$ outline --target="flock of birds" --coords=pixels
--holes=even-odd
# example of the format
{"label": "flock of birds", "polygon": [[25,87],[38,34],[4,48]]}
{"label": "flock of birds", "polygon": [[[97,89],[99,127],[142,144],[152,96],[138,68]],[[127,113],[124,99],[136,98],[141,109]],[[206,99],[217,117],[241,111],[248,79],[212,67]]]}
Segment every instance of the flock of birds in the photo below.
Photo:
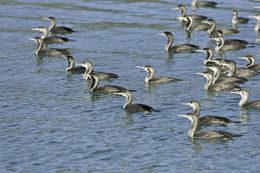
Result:
{"label": "flock of birds", "polygon": [[[206,57],[203,63],[206,70],[202,73],[196,73],[205,77],[207,81],[204,87],[205,90],[216,91],[222,91],[233,90],[231,93],[242,95],[238,106],[253,109],[260,109],[260,100],[248,102],[249,94],[247,90],[240,87],[238,84],[247,82],[249,77],[255,76],[259,74],[260,64],[256,64],[255,58],[251,55],[238,58],[243,59],[248,61],[244,68],[237,68],[235,61],[224,59],[213,59],[213,52],[211,48],[199,49],[199,46],[191,44],[183,44],[172,46],[174,39],[174,35],[170,32],[158,33],[164,36],[168,39],[164,49],[170,54],[183,53],[205,53]],[[38,44],[37,48],[35,52],[36,56],[60,56],[68,60],[67,72],[82,74],[84,80],[92,80],[90,92],[105,94],[112,94],[124,96],[126,100],[123,107],[126,111],[135,112],[157,111],[153,108],[144,104],[132,104],[133,98],[131,91],[119,86],[107,85],[99,87],[100,80],[109,79],[114,79],[119,77],[117,74],[93,71],[92,63],[86,61],[76,65],[74,59],[66,49],[62,49],[48,48],[48,44],[57,43],[63,43],[71,40],[67,38],[58,36],[55,34],[68,34],[76,32],[70,28],[62,26],[56,26],[56,19],[53,17],[43,17],[50,22],[49,28],[41,26],[33,29],[41,32],[43,36],[39,37],[28,38]],[[181,10],[181,14],[178,18],[189,37],[193,31],[203,30],[208,32],[209,40],[214,40],[216,43],[215,51],[223,51],[244,49],[248,43],[247,41],[238,39],[224,39],[224,35],[238,33],[237,24],[246,24],[249,20],[248,18],[238,17],[238,12],[233,10],[232,29],[222,28],[217,28],[216,23],[214,19],[208,19],[208,17],[196,14],[186,15],[186,9],[184,5],[179,5],[171,10]],[[242,135],[236,135],[223,131],[200,131],[199,126],[207,126],[215,124],[220,125],[225,125],[229,123],[241,123],[224,117],[214,116],[208,116],[200,117],[200,105],[198,101],[194,100],[183,104],[188,105],[193,108],[193,113],[189,113],[184,115],[177,115],[191,120],[191,125],[188,133],[188,137],[200,139],[223,138],[230,138]],[[161,76],[155,78],[155,69],[151,66],[136,66],[148,72],[148,74],[145,79],[145,84],[152,84],[174,82],[182,81],[179,79]],[[217,3],[210,1],[202,1],[192,0],[192,6],[196,8],[201,7],[211,7],[216,8]],[[258,20],[254,31],[260,32],[260,15],[249,16]],[[51,33],[51,36],[47,36]]]}

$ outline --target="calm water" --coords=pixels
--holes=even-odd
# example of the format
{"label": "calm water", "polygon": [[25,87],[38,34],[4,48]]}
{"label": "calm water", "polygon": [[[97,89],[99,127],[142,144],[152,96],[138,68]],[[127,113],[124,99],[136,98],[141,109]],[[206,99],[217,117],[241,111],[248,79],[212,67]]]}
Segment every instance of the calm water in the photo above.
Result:
{"label": "calm water", "polygon": [[[169,10],[181,3],[187,6],[188,13],[197,12],[214,18],[220,27],[231,27],[232,10],[237,8],[240,16],[246,17],[260,12],[257,8],[253,10],[253,6],[260,6],[260,2],[249,0],[235,0],[228,2],[224,0],[219,0],[218,9],[202,8],[195,11],[190,8],[190,1],[154,0],[101,0],[97,1],[83,0],[48,0],[40,2],[31,0],[0,0],[0,30],[1,44],[0,58],[1,62],[0,109],[0,172],[128,172],[256,172],[260,170],[259,164],[260,160],[260,114],[259,110],[244,111],[238,107],[240,96],[226,92],[208,93],[203,88],[205,82],[204,78],[194,73],[203,71],[202,62],[205,54],[180,54],[170,57],[163,49],[167,39],[158,35],[159,32],[170,31],[175,35],[175,43],[190,43],[198,44],[201,48],[208,47],[214,47],[214,43],[209,42],[206,32],[194,32],[193,39],[187,39],[184,32],[176,18],[180,12]],[[118,96],[93,95],[89,92],[90,82],[84,81],[80,75],[71,75],[64,72],[68,62],[62,58],[49,58],[37,59],[34,54],[35,43],[26,38],[39,36],[39,32],[31,31],[31,28],[39,26],[49,26],[48,22],[40,18],[46,16],[56,16],[58,25],[65,25],[71,27],[79,32],[66,36],[74,40],[64,44],[49,45],[49,47],[69,48],[77,63],[87,60],[91,61],[95,70],[117,73],[121,78],[111,81],[102,81],[99,85],[118,85],[137,91],[133,93],[135,103],[145,103],[161,111],[146,114],[140,113],[129,115],[121,108],[126,98]],[[206,141],[200,140],[192,141],[186,136],[191,122],[176,115],[191,112],[191,108],[180,104],[193,99],[199,100],[202,108],[201,115],[213,115],[224,116],[236,121],[241,120],[242,124],[231,124],[225,127],[213,126],[206,129],[223,130],[245,136],[226,141],[216,140]],[[258,63],[260,62],[260,45],[254,41],[258,36],[253,29],[257,20],[253,19],[246,25],[239,25],[240,34],[225,37],[228,38],[242,38],[256,45],[239,51],[227,52],[224,57],[236,61],[239,67],[243,66],[246,62],[236,57],[251,54],[255,56]],[[157,85],[149,88],[144,85],[144,80],[146,73],[135,66],[148,64],[154,66],[158,75],[170,76],[183,79],[182,82]],[[241,85],[251,93],[250,100],[260,99],[259,83],[260,76],[252,78],[248,83]]]}

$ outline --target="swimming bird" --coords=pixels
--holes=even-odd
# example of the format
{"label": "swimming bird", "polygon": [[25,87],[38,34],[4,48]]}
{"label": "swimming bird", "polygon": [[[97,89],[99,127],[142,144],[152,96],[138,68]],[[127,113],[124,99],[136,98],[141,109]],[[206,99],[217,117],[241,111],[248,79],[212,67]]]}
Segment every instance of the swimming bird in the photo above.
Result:
{"label": "swimming bird", "polygon": [[[225,39],[225,44],[241,44],[246,45],[249,43],[247,41],[240,39]],[[220,37],[224,39],[224,36],[223,31],[219,30],[217,31],[218,37]]]}
{"label": "swimming bird", "polygon": [[198,0],[192,0],[192,4],[191,2],[192,7],[196,8],[199,7],[216,7],[216,5],[219,4],[213,1],[202,1],[198,2]]}
{"label": "swimming bird", "polygon": [[227,76],[232,76],[245,78],[247,77],[251,77],[255,76],[259,74],[259,72],[252,70],[244,68],[237,68],[236,63],[234,61],[230,60],[225,60],[220,59],[216,60],[211,60],[211,61],[216,63],[220,65],[223,65],[229,68],[229,70],[227,74]]}
{"label": "swimming bird", "polygon": [[53,34],[69,34],[73,32],[77,32],[72,29],[64,26],[60,26],[56,27],[56,19],[53,17],[43,17],[44,20],[48,20],[51,24],[49,28],[47,29]]}
{"label": "swimming bird", "polygon": [[218,51],[223,51],[234,50],[243,49],[247,47],[243,44],[236,42],[230,42],[228,45],[225,41],[223,37],[217,37],[215,38],[210,38],[210,40],[214,40],[216,41],[216,45],[215,50]]}
{"label": "swimming bird", "polygon": [[147,65],[145,66],[137,66],[135,67],[140,68],[148,72],[148,74],[145,79],[145,83],[149,84],[150,82],[150,84],[153,83],[153,84],[156,83],[165,83],[174,82],[181,81],[183,80],[169,77],[162,76],[154,78],[155,74],[155,69],[151,66]]}
{"label": "swimming bird", "polygon": [[119,86],[111,85],[107,85],[99,87],[98,87],[100,79],[99,78],[98,74],[97,74],[93,72],[89,74],[92,80],[92,81],[90,89],[91,92],[106,94],[113,94],[124,91],[128,91],[124,88]]}
{"label": "swimming bird", "polygon": [[133,97],[130,91],[121,91],[123,92],[118,92],[114,94],[119,95],[126,97],[126,101],[123,107],[126,110],[130,112],[144,112],[153,111],[155,110],[151,107],[147,105],[143,104],[132,104]]}
{"label": "swimming bird", "polygon": [[211,73],[205,72],[203,73],[196,73],[203,76],[207,79],[206,85],[205,83],[204,88],[204,89],[208,91],[223,91],[230,90],[236,88],[242,88],[238,86],[230,83],[223,83],[221,82],[213,84],[213,77]]}
{"label": "swimming bird", "polygon": [[247,102],[249,97],[249,92],[247,90],[243,89],[239,90],[231,92],[232,93],[238,94],[241,95],[241,99],[239,103],[239,106],[242,107],[256,109],[260,109],[260,100],[253,101],[249,102]]}
{"label": "swimming bird", "polygon": [[178,116],[187,118],[191,120],[191,124],[190,128],[188,132],[188,137],[198,139],[209,139],[222,138],[226,139],[229,138],[243,136],[241,135],[235,135],[231,133],[223,131],[199,131],[198,129],[199,121],[199,117],[196,115],[192,113],[189,113],[185,115],[176,115]]}
{"label": "swimming bird", "polygon": [[[203,53],[207,54],[206,55],[206,58],[204,59],[203,64],[206,66],[212,65],[213,62],[209,62],[211,61],[213,56],[213,52],[211,48],[207,47],[208,48],[204,48],[200,50],[196,50],[196,52]],[[215,62],[214,64],[216,64]]]}
{"label": "swimming bird", "polygon": [[191,100],[191,101],[187,103],[182,103],[185,105],[187,105],[193,108],[193,114],[195,115],[199,117],[199,122],[199,125],[203,125],[208,126],[216,124],[223,125],[227,125],[229,123],[241,123],[237,121],[233,121],[229,119],[224,117],[214,116],[206,116],[200,117],[198,116],[200,116],[200,103],[196,100]]}
{"label": "swimming bird", "polygon": [[223,28],[216,28],[216,23],[214,19],[209,19],[201,22],[204,23],[205,23],[209,25],[210,26],[208,30],[207,31],[210,37],[216,35],[218,35],[218,31],[220,31],[224,34],[222,35],[234,34],[239,33],[239,31],[235,29]]}
{"label": "swimming bird", "polygon": [[178,18],[177,16],[177,19],[183,21],[183,18],[182,17],[190,16],[194,21],[206,20],[208,18],[207,16],[199,15],[194,14],[186,15],[186,9],[184,5],[179,5],[175,8],[170,9],[173,10],[181,10],[181,14]]}
{"label": "swimming bird", "polygon": [[256,32],[260,32],[260,14],[257,14],[253,16],[249,16],[250,18],[254,18],[258,20],[256,25],[254,29]]}
{"label": "swimming bird", "polygon": [[70,52],[64,49],[48,48],[43,49],[43,44],[44,44],[42,39],[39,37],[35,37],[33,38],[29,38],[27,39],[35,41],[38,45],[37,50],[36,48],[35,54],[38,56],[54,56],[69,55],[70,53]]}
{"label": "swimming bird", "polygon": [[87,61],[85,61],[80,64],[76,64],[81,66],[84,67],[86,69],[85,73],[83,75],[83,79],[87,80],[88,79],[90,78],[90,74],[93,72],[95,72],[96,76],[97,74],[100,80],[109,79],[114,79],[119,77],[118,75],[113,73],[109,73],[93,71],[93,67],[91,63]]}
{"label": "swimming bird", "polygon": [[165,36],[168,40],[167,44],[166,44],[164,49],[169,52],[172,53],[195,53],[197,49],[198,49],[200,48],[196,45],[190,44],[184,44],[176,45],[172,47],[171,47],[174,40],[174,38],[171,32],[166,32],[162,33],[159,33],[159,35],[161,35]]}
{"label": "swimming bird", "polygon": [[233,10],[232,14],[233,16],[232,21],[232,25],[243,24],[247,24],[249,21],[249,19],[244,17],[238,17],[238,13],[237,10]]}
{"label": "swimming bird", "polygon": [[219,66],[217,65],[213,65],[213,64],[210,66],[204,68],[207,68],[213,71],[213,80],[212,84],[214,85],[216,82],[219,83],[244,83],[248,81],[246,78],[237,77],[231,76],[220,76],[221,72]]}
{"label": "swimming bird", "polygon": [[67,72],[73,73],[77,73],[81,74],[85,73],[86,69],[83,67],[75,67],[75,60],[72,56],[66,55],[60,55],[63,57],[66,59],[67,59],[68,63],[68,65],[66,69]]}
{"label": "swimming bird", "polygon": [[255,58],[251,55],[248,55],[244,57],[237,57],[240,59],[244,59],[250,62],[248,64],[247,63],[245,67],[246,69],[255,70],[260,70],[260,63],[256,64],[255,62],[256,62]]}
{"label": "swimming bird", "polygon": [[184,26],[186,31],[189,32],[194,31],[192,30],[197,31],[201,31],[208,30],[210,26],[207,24],[203,23],[195,25],[193,25],[193,18],[189,16],[185,16],[183,17],[179,17],[185,21],[187,22],[184,24]]}
{"label": "swimming bird", "polygon": [[42,26],[36,28],[32,28],[32,30],[36,30],[41,32],[43,35],[40,37],[43,39],[44,43],[48,44],[55,43],[61,43],[68,42],[69,40],[68,38],[55,36],[55,35],[48,37],[47,38],[48,34],[48,29]]}

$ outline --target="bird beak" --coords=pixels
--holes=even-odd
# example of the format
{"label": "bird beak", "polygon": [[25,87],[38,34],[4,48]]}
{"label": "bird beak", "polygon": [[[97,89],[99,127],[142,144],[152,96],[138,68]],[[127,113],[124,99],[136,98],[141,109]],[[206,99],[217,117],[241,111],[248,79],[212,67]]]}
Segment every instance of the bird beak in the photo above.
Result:
{"label": "bird beak", "polygon": [[167,36],[163,33],[158,33],[158,35]]}
{"label": "bird beak", "polygon": [[238,57],[238,59],[245,59],[246,61],[247,57]]}
{"label": "bird beak", "polygon": [[210,40],[216,40],[216,38],[210,38]]}
{"label": "bird beak", "polygon": [[65,55],[62,55],[60,56],[64,58],[67,59],[67,56]]}
{"label": "bird beak", "polygon": [[260,6],[254,6],[254,8],[260,8]]}
{"label": "bird beak", "polygon": [[48,17],[44,17],[41,19],[48,20],[50,19]]}
{"label": "bird beak", "polygon": [[122,93],[113,93],[116,95],[121,95],[122,97]]}
{"label": "bird beak", "polygon": [[189,103],[181,103],[184,105],[189,105]]}
{"label": "bird beak", "polygon": [[187,115],[176,115],[180,117],[185,117],[186,119]]}
{"label": "bird beak", "polygon": [[249,16],[249,18],[256,18],[257,20],[256,16]]}
{"label": "bird beak", "polygon": [[39,30],[39,28],[32,28],[32,30]]}
{"label": "bird beak", "polygon": [[175,8],[171,8],[171,10],[179,10],[179,8],[177,7]]}
{"label": "bird beak", "polygon": [[204,53],[206,51],[202,50],[196,50],[196,52]]}
{"label": "bird beak", "polygon": [[33,38],[29,38],[27,39],[35,41],[35,39]]}
{"label": "bird beak", "polygon": [[176,19],[181,20],[188,21],[187,17],[179,17]]}
{"label": "bird beak", "polygon": [[211,24],[209,23],[211,22],[205,21],[201,21],[201,23]]}
{"label": "bird beak", "polygon": [[137,68],[146,69],[144,67],[140,66],[136,66]]}
{"label": "bird beak", "polygon": [[204,74],[202,73],[196,72],[196,74],[198,74],[204,76]]}
{"label": "bird beak", "polygon": [[231,91],[233,92],[229,92],[232,93],[239,94],[239,91]]}

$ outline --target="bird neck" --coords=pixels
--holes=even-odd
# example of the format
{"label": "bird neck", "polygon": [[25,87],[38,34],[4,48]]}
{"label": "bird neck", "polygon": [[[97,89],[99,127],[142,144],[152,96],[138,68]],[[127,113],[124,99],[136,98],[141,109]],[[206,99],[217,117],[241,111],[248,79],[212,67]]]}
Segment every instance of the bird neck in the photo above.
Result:
{"label": "bird neck", "polygon": [[40,50],[41,51],[43,48],[43,41],[41,40],[42,41],[38,41],[38,46],[35,52],[35,54],[37,54],[38,56]]}
{"label": "bird neck", "polygon": [[91,76],[92,80],[92,81],[90,89],[91,93],[93,91],[98,87],[99,83],[99,77],[97,76]]}
{"label": "bird neck", "polygon": [[237,13],[235,13],[232,19],[232,24],[237,24],[237,17],[238,17]]}
{"label": "bird neck", "polygon": [[190,128],[188,132],[188,136],[192,138],[193,138],[197,130],[199,119],[199,117],[195,116],[193,116],[195,117],[191,119],[191,124]]}
{"label": "bird neck", "polygon": [[219,51],[224,45],[225,42],[223,37],[219,37],[219,41],[216,41],[216,46],[215,50]]}
{"label": "bird neck", "polygon": [[42,35],[41,38],[43,39],[47,38],[48,34],[48,30],[46,29],[42,31]]}
{"label": "bird neck", "polygon": [[151,68],[148,69],[148,74],[145,79],[145,82],[148,83],[149,83],[149,82],[153,77],[154,79],[155,71],[155,70]]}
{"label": "bird neck", "polygon": [[169,51],[169,50],[172,45],[174,39],[173,36],[167,36],[168,40],[166,45],[165,46],[165,50],[168,51]]}
{"label": "bird neck", "polygon": [[254,30],[258,32],[260,29],[260,20],[258,20],[258,21],[254,29]]}
{"label": "bird neck", "polygon": [[216,23],[214,22],[210,22],[210,26],[208,30],[207,29],[208,34],[211,34],[216,28]]}
{"label": "bird neck", "polygon": [[124,103],[123,108],[125,108],[130,105],[132,104],[132,102],[133,98],[131,93],[127,93],[125,96],[126,98],[125,105]]}
{"label": "bird neck", "polygon": [[75,62],[73,58],[68,58],[68,65],[66,69],[67,70],[71,69],[75,66]]}
{"label": "bird neck", "polygon": [[250,63],[246,64],[246,68],[248,68],[254,65],[255,64],[255,60],[256,59],[252,58],[247,59],[250,61],[248,62]]}
{"label": "bird neck", "polygon": [[227,76],[230,77],[234,76],[234,75],[236,72],[236,65],[232,64],[230,64],[227,66],[229,69]]}
{"label": "bird neck", "polygon": [[199,103],[197,104],[192,106],[193,110],[193,114],[199,117],[200,113],[200,104]]}
{"label": "bird neck", "polygon": [[206,51],[207,56],[206,57],[204,61],[203,60],[204,65],[206,65],[208,61],[212,60],[213,55],[212,51]]}
{"label": "bird neck", "polygon": [[220,70],[218,69],[213,69],[213,73],[214,71],[213,75],[213,79],[212,84],[215,84],[218,79],[219,79],[220,75]]}
{"label": "bird neck", "polygon": [[48,30],[50,31],[52,29],[56,26],[56,20],[51,20],[51,24]]}
{"label": "bird neck", "polygon": [[212,76],[206,76],[207,81],[206,82],[204,88],[206,90],[208,90],[211,85],[212,87],[212,83],[213,81]]}
{"label": "bird neck", "polygon": [[88,79],[89,77],[89,75],[92,71],[92,65],[90,64],[87,66],[85,66],[85,71],[83,75],[84,80],[85,79]]}
{"label": "bird neck", "polygon": [[181,8],[181,17],[184,17],[186,13],[186,8]]}
{"label": "bird neck", "polygon": [[192,0],[192,4],[190,4],[194,7],[197,7],[197,1],[199,0]]}
{"label": "bird neck", "polygon": [[193,22],[189,17],[188,20],[185,26],[186,31],[190,32],[191,31],[191,27],[193,23]]}
{"label": "bird neck", "polygon": [[241,99],[239,103],[240,108],[241,107],[247,103],[249,97],[249,93],[247,92],[243,92],[241,95]]}

